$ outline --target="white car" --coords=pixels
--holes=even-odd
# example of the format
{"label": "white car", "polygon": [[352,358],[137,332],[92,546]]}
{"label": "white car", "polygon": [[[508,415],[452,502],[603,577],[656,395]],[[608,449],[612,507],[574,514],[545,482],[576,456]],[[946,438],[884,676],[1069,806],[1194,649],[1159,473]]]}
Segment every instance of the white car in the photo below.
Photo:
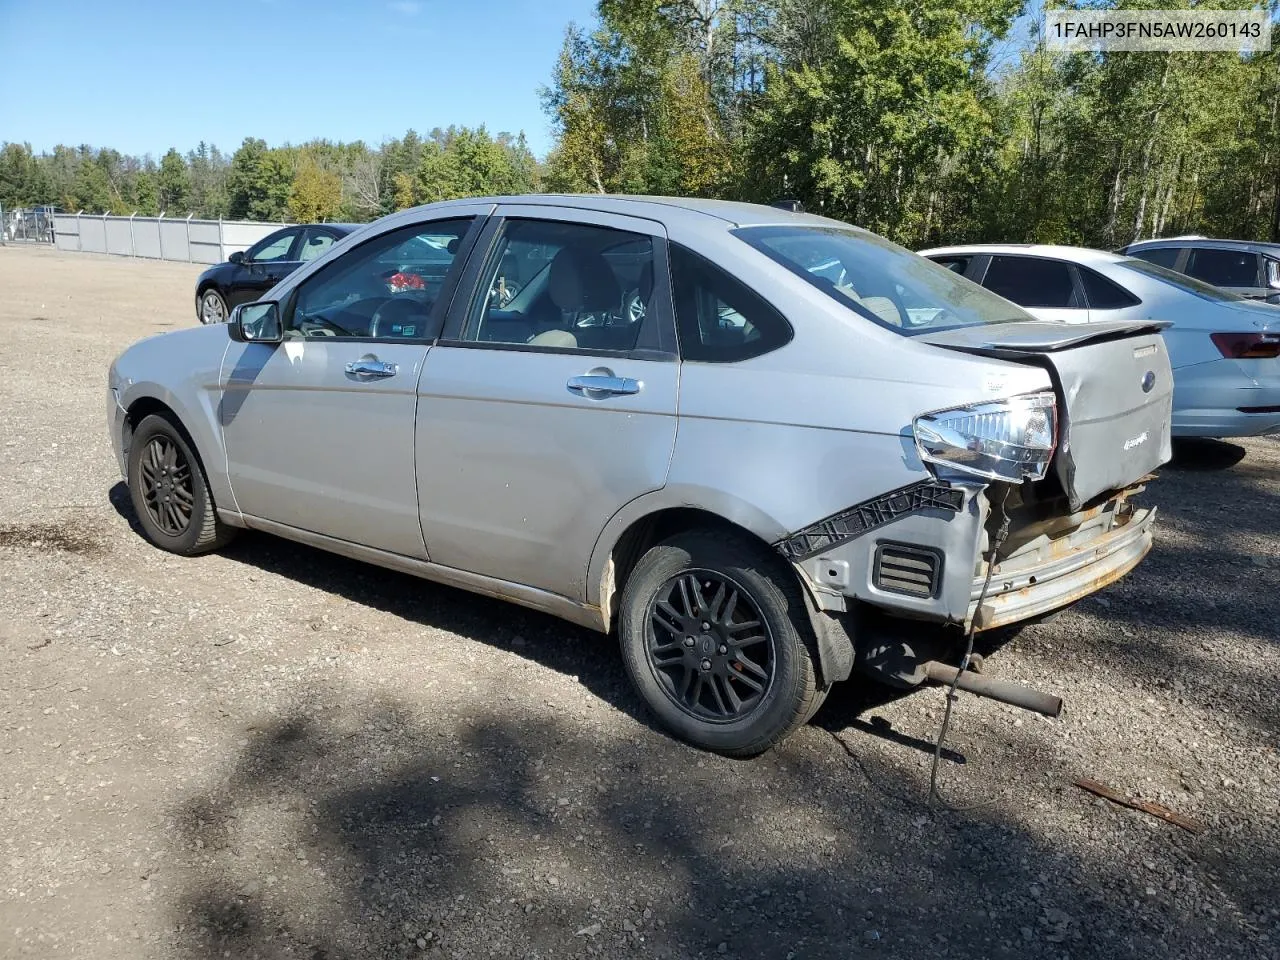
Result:
{"label": "white car", "polygon": [[1253,436],[1280,431],[1280,307],[1257,302],[1141,259],[1080,247],[1025,244],[983,244],[926,249],[919,253],[1016,304],[1039,319],[1078,322],[1157,320],[1168,322],[1164,335],[1175,376],[1172,436],[1225,437]]}

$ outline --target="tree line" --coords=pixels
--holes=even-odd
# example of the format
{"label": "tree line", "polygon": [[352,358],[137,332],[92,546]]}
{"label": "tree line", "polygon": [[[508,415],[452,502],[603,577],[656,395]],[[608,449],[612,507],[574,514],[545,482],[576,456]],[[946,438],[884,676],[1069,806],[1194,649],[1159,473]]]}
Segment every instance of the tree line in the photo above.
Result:
{"label": "tree line", "polygon": [[[1036,23],[1014,30],[1025,0],[693,0],[600,0],[596,29],[570,28],[545,100],[560,135],[548,162],[547,185],[556,189],[672,193],[757,200],[799,199],[808,209],[867,227],[908,245],[969,241],[1050,242],[1112,247],[1143,237],[1186,232],[1280,241],[1280,35],[1269,53],[1249,56],[1221,52],[1062,54],[1043,49]],[[1188,7],[1188,0],[1069,1],[1066,6]],[[1248,7],[1233,0],[1203,0],[1193,6]]]}
{"label": "tree line", "polygon": [[412,130],[373,149],[362,142],[341,143],[319,140],[297,146],[269,147],[263,139],[247,138],[231,156],[204,142],[184,156],[172,148],[156,163],[152,157],[132,157],[109,148],[57,146],[48,154],[35,154],[28,143],[5,143],[0,150],[0,203],[9,208],[50,203],[71,212],[154,215],[272,221],[366,221],[403,208],[438,200],[496,193],[527,193],[539,189],[539,166],[523,135],[491,134],[484,128],[448,127],[423,136]]}
{"label": "tree line", "polygon": [[[600,0],[590,27],[571,26],[541,99],[557,133],[554,147],[540,164],[521,136],[452,127],[421,137],[414,132],[375,147],[323,141],[275,148],[249,138],[229,158],[205,144],[184,156],[172,149],[158,163],[104,149],[58,147],[49,155],[12,142],[0,149],[0,204],[54,202],[66,209],[300,220],[365,220],[413,204],[461,196],[538,191],[671,194],[770,201],[795,198],[808,209],[867,227],[910,246],[985,240],[1055,242],[1112,248],[1141,237],[1182,233],[1280,240],[1280,34],[1266,54],[1180,53],[1061,54],[1044,49],[1026,23],[1026,0],[734,0]],[[1236,0],[1120,0],[1125,8],[1237,7]],[[1067,0],[1079,6],[1115,5],[1109,0]],[[1266,0],[1274,23],[1278,0]]]}

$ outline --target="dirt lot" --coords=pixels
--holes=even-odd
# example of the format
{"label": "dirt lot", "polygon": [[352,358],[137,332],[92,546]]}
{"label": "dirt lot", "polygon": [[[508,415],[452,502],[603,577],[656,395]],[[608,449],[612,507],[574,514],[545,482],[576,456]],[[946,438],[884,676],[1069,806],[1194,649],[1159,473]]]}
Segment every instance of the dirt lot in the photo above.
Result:
{"label": "dirt lot", "polygon": [[[222,554],[187,561],[152,549],[139,536],[105,436],[105,373],[112,356],[137,338],[193,324],[193,267],[0,248],[0,813],[0,955],[47,957],[780,957],[1280,957],[1280,441],[1185,447],[1146,495],[1163,510],[1156,552],[1127,580],[1048,623],[1028,629],[989,660],[996,673],[1061,693],[1068,708],[1053,722],[965,696],[958,705],[943,782],[955,803],[985,805],[959,814],[926,807],[930,751],[945,700],[936,688],[894,700],[849,683],[787,745],[756,761],[730,761],[680,746],[650,725],[608,640],[548,618],[261,536],[244,536]],[[1091,797],[1070,784],[1086,775],[1204,821],[1201,836]]]}

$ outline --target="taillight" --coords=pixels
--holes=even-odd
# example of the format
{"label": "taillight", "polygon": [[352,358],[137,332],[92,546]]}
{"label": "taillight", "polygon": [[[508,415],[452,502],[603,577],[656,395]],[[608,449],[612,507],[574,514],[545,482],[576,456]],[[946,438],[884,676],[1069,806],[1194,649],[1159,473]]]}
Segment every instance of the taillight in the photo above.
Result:
{"label": "taillight", "polygon": [[917,448],[923,461],[942,465],[981,477],[1018,483],[1024,480],[1038,480],[1044,477],[1057,443],[1057,413],[1055,396],[1050,390],[934,412],[914,418],[913,430]]}
{"label": "taillight", "polygon": [[1214,333],[1210,337],[1224,357],[1234,359],[1269,359],[1280,357],[1280,335],[1272,333]]}

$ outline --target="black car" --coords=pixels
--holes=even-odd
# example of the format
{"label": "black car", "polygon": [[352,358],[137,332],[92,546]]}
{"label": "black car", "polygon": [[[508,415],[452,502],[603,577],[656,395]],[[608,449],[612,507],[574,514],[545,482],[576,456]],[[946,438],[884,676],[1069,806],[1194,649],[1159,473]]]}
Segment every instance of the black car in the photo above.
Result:
{"label": "black car", "polygon": [[327,223],[319,224],[291,225],[269,234],[242,253],[233,253],[228,261],[211,267],[200,275],[196,289],[196,310],[198,319],[204,324],[225,322],[236,305],[260,299],[270,288],[305,262],[318,258],[334,244],[358,228],[359,224]]}

